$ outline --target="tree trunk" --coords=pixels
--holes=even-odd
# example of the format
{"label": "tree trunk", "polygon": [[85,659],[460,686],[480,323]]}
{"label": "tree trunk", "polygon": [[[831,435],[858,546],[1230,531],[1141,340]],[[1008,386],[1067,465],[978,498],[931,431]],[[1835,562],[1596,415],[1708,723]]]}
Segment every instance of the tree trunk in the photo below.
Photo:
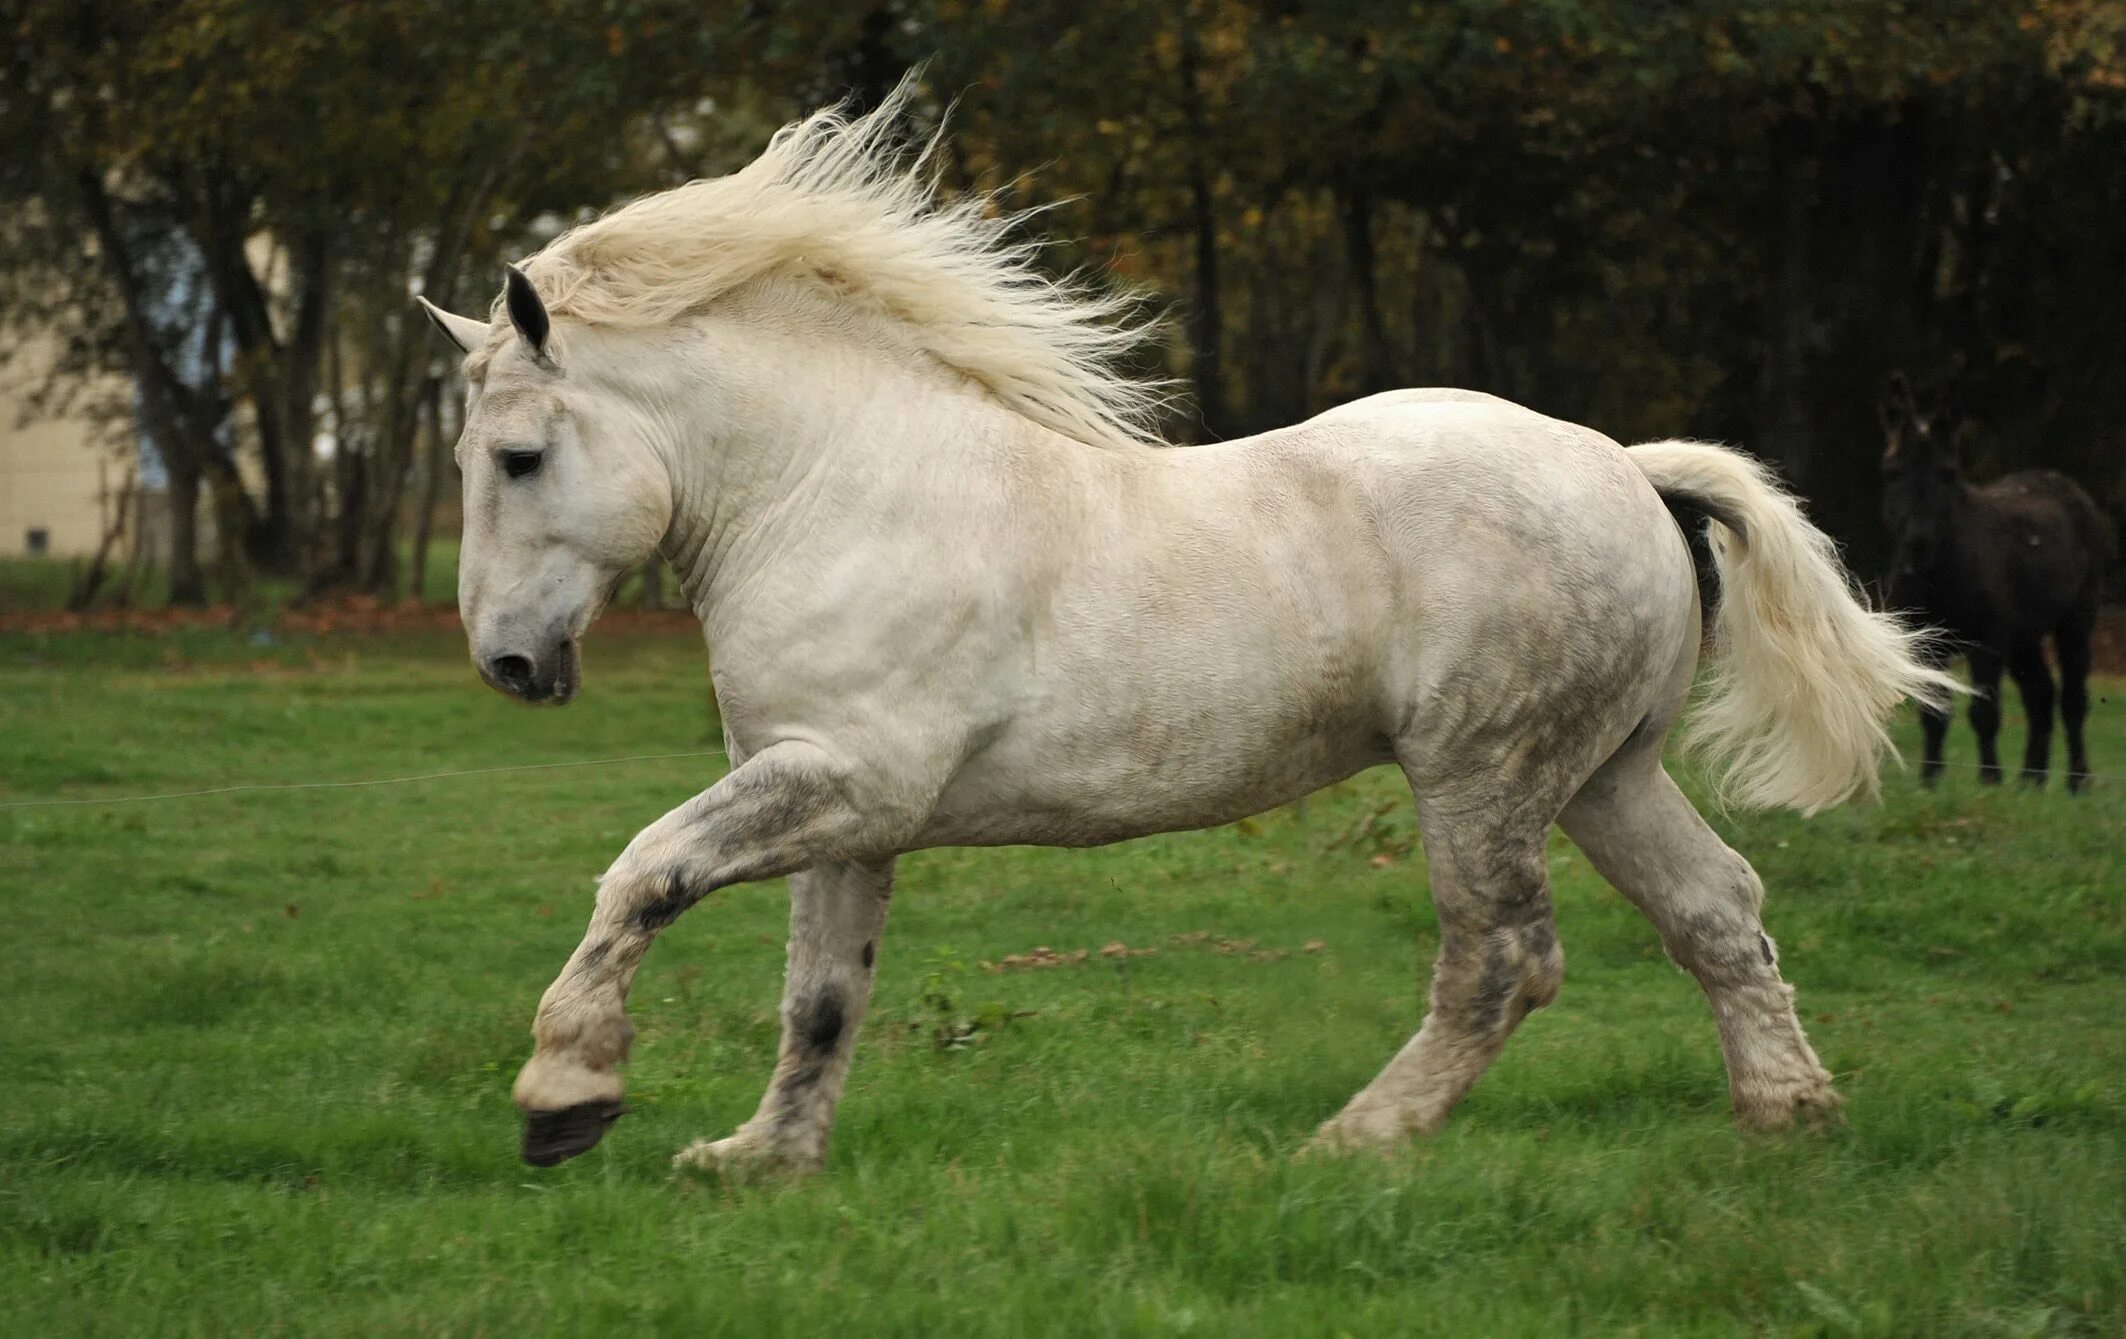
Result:
{"label": "tree trunk", "polygon": [[1195,294],[1188,322],[1192,351],[1192,374],[1199,417],[1205,437],[1214,441],[1226,435],[1229,427],[1224,390],[1220,272],[1214,196],[1209,173],[1207,135],[1198,78],[1200,54],[1192,19],[1183,17],[1180,48],[1181,99],[1189,142],[1187,171],[1194,250]]}
{"label": "tree trunk", "polygon": [[1814,190],[1810,171],[1811,125],[1790,119],[1774,128],[1769,179],[1772,227],[1764,304],[1763,355],[1759,370],[1757,443],[1759,451],[1780,463],[1788,486],[1805,492],[1814,471],[1817,446],[1809,409],[1808,357],[1815,287],[1811,280],[1809,222]]}
{"label": "tree trunk", "polygon": [[169,480],[168,499],[170,518],[169,587],[168,602],[172,607],[187,606],[196,607],[206,604],[206,583],[199,559],[198,510],[200,477],[195,464],[174,454],[165,461]]}
{"label": "tree trunk", "polygon": [[396,539],[404,498],[420,440],[423,408],[432,378],[423,377],[404,391],[396,375],[385,387],[390,399],[383,408],[381,429],[372,440],[368,474],[370,493],[362,521],[356,583],[365,592],[387,597],[396,594],[398,570]]}
{"label": "tree trunk", "polygon": [[109,565],[112,552],[122,544],[127,530],[128,515],[134,492],[134,481],[130,469],[117,495],[114,510],[109,523],[104,529],[97,549],[85,570],[80,573],[66,605],[71,610],[85,610],[93,604],[109,576]]}
{"label": "tree trunk", "polygon": [[1363,396],[1388,389],[1392,381],[1391,357],[1378,288],[1377,265],[1372,226],[1373,200],[1363,186],[1351,185],[1336,192],[1343,225],[1347,266],[1358,302],[1360,321],[1359,391]]}
{"label": "tree trunk", "polygon": [[134,477],[129,479],[132,496],[131,507],[135,521],[126,536],[126,558],[114,604],[120,608],[128,608],[132,605],[140,574],[146,560],[147,501],[145,488]]}
{"label": "tree trunk", "polygon": [[428,430],[426,457],[411,560],[410,596],[417,603],[425,601],[428,554],[431,542],[434,516],[440,497],[440,486],[448,455],[448,437],[443,420],[442,382],[438,379],[429,379],[424,414]]}
{"label": "tree trunk", "polygon": [[278,484],[271,497],[267,522],[270,547],[280,571],[292,573],[302,567],[314,518],[307,509],[312,493],[317,396],[331,303],[329,238],[321,232],[301,237],[294,249],[291,265],[297,277],[295,309],[289,338],[283,352],[276,410],[280,416],[282,457]]}
{"label": "tree trunk", "polygon": [[248,542],[257,518],[243,489],[234,459],[226,455],[218,457],[205,475],[216,524],[216,567],[224,597],[233,607],[237,620],[246,620],[256,611],[251,607],[254,592]]}
{"label": "tree trunk", "polygon": [[[169,474],[172,511],[171,603],[198,605],[206,601],[206,584],[198,561],[197,506],[201,481],[220,448],[217,438],[227,408],[213,388],[192,388],[175,374],[152,316],[129,236],[99,175],[86,169],[75,179],[82,203],[121,298],[128,341],[129,359],[145,424]],[[248,501],[232,478],[235,495],[228,500],[234,515],[248,514]],[[218,329],[219,313],[208,324]]]}

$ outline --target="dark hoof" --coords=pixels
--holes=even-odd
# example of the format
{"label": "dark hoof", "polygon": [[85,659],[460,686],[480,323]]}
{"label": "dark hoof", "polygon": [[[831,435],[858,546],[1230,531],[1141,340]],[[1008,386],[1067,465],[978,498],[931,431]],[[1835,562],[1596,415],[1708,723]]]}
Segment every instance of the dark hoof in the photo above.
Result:
{"label": "dark hoof", "polygon": [[556,1111],[534,1111],[527,1114],[521,1155],[524,1162],[535,1167],[551,1167],[586,1152],[597,1144],[626,1110],[619,1101],[588,1101]]}

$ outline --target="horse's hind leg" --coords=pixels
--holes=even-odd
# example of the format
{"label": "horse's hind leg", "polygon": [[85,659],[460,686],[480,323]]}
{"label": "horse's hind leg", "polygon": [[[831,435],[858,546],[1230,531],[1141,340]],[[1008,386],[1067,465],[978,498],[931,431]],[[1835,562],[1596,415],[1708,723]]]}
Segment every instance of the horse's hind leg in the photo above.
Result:
{"label": "horse's hind leg", "polygon": [[2092,657],[2093,618],[2077,617],[2056,630],[2055,641],[2060,671],[2060,714],[2068,752],[2067,782],[2070,792],[2078,792],[2088,783],[2089,767],[2084,735],[2084,727],[2089,707],[2087,683]]}
{"label": "horse's hind leg", "polygon": [[1747,1126],[1780,1129],[1800,1117],[1814,1124],[1836,1112],[1838,1100],[1794,1013],[1792,988],[1780,978],[1775,948],[1758,918],[1763,886],[1747,862],[1721,842],[1661,767],[1657,748],[1649,747],[1611,759],[1567,806],[1559,822],[1603,876],[1653,921],[1670,956],[1696,978],[1707,996],[1719,1029],[1736,1116]]}
{"label": "horse's hind leg", "polygon": [[2008,668],[2017,685],[2027,715],[2027,733],[2022,778],[2025,783],[2042,786],[2047,779],[2055,695],[2051,672],[2045,661],[2041,639],[2033,639],[2013,653]]}
{"label": "horse's hind leg", "polygon": [[1332,1148],[1391,1147],[1413,1132],[1432,1133],[1490,1064],[1525,1014],[1554,1000],[1562,982],[1563,959],[1555,931],[1545,857],[1548,821],[1509,821],[1503,812],[1451,813],[1439,804],[1422,804],[1420,824],[1441,933],[1427,1016],[1418,1032],[1371,1083],[1317,1133],[1314,1146]]}

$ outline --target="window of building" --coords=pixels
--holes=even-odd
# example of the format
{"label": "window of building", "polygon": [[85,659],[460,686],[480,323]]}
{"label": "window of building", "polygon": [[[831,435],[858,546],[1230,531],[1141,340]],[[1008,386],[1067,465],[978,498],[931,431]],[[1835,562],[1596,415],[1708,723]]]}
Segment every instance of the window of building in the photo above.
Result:
{"label": "window of building", "polygon": [[32,556],[46,556],[50,550],[50,538],[49,529],[42,527],[32,527],[27,530],[26,539],[26,552]]}

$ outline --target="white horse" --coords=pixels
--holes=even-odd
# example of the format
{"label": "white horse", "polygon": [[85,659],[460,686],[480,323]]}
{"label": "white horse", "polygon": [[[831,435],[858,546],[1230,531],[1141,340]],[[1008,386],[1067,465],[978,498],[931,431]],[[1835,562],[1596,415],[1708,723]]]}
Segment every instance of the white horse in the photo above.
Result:
{"label": "white horse", "polygon": [[1527,1012],[1554,999],[1563,974],[1544,857],[1553,821],[1643,913],[1711,999],[1740,1120],[1767,1128],[1835,1112],[1837,1097],[1802,1031],[1759,916],[1761,882],[1678,792],[1660,759],[1699,662],[1701,607],[1688,547],[1664,500],[1707,514],[1721,588],[1699,734],[1735,802],[1814,810],[1875,788],[1885,718],[1908,695],[1936,702],[1955,685],[1920,662],[1914,634],[1858,603],[1830,543],[1747,457],[1674,441],[1632,448],[1487,395],[1441,389],[1385,393],[1246,441],[1164,450],[1143,427],[1159,393],[1110,369],[1141,334],[1116,300],[1043,278],[990,200],[937,204],[927,158],[894,136],[899,97],[860,120],[827,111],[787,128],[743,171],[641,199],[567,234],[513,270],[488,322],[428,310],[469,357],[460,605],[474,661],[490,685],[527,702],[566,703],[581,683],[577,645],[621,575],[661,552],[704,624],[732,770],[637,835],[603,876],[585,936],[537,1009],[534,1053],[516,1083],[527,1161],[544,1166],[588,1150],[620,1112],[628,987],[655,934],[719,887],[787,875],[793,907],[780,1056],[759,1111],[731,1136],[682,1151],[681,1165],[818,1168],[871,985],[897,855],[943,845],[1088,845],[1230,822],[1391,761],[1413,788],[1441,931],[1429,1010],[1417,1035],[1315,1137],[1319,1147],[1387,1147],[1439,1127]]}

